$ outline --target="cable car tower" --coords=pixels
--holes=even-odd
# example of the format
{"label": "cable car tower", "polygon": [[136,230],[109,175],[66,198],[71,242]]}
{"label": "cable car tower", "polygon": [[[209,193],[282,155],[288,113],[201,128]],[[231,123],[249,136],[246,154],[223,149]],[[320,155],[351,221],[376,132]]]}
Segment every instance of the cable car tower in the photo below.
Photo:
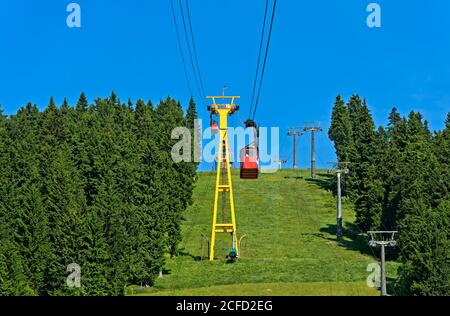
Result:
{"label": "cable car tower", "polygon": [[[208,111],[213,115],[219,116],[219,123],[212,129],[216,128],[220,134],[218,155],[217,164],[217,171],[215,191],[213,215],[212,234],[210,248],[210,261],[214,261],[215,257],[215,250],[216,234],[221,233],[231,234],[232,240],[232,247],[229,256],[230,259],[236,259],[239,255],[239,248],[237,236],[237,230],[233,191],[230,158],[230,152],[228,144],[228,116],[233,115],[240,108],[234,104],[235,100],[241,98],[238,96],[211,96],[206,99],[212,99],[212,105],[208,107]],[[218,222],[219,218],[218,214],[219,208],[219,195],[222,194],[222,220]],[[229,217],[227,210],[227,196],[229,199]],[[215,100],[224,100],[224,103],[218,104]],[[225,103],[227,99],[230,103]]]}

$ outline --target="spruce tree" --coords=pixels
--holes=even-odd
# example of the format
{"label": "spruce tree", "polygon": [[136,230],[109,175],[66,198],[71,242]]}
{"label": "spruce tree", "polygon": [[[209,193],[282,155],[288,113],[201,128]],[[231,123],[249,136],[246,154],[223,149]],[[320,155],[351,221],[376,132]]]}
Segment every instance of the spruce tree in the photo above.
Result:
{"label": "spruce tree", "polygon": [[14,177],[11,162],[11,154],[12,144],[10,135],[11,127],[11,123],[10,119],[4,116],[0,106],[0,296],[36,295],[36,293],[31,287],[26,269],[26,263],[21,255],[21,245],[17,242],[18,226],[18,210],[14,208],[13,203],[16,191],[11,188]]}
{"label": "spruce tree", "polygon": [[24,259],[25,274],[30,283],[30,287],[34,290],[36,294],[42,295],[46,294],[45,274],[48,267],[46,260],[50,254],[48,223],[49,218],[46,212],[42,194],[41,167],[40,161],[41,141],[41,133],[40,128],[42,120],[37,106],[30,104],[22,108],[12,120],[11,135],[14,145],[11,149],[11,166],[15,179],[11,185],[12,194],[11,207],[14,211],[14,220],[13,225],[15,232],[15,241],[19,247],[19,253]]}
{"label": "spruce tree", "polygon": [[192,148],[191,155],[192,163],[190,164],[191,168],[191,175],[194,179],[196,176],[196,171],[199,165],[201,158],[201,145],[202,133],[199,126],[196,126],[195,122],[198,120],[198,115],[195,102],[193,98],[191,97],[185,118],[186,122],[186,127],[190,128],[191,134],[191,140]]}
{"label": "spruce tree", "polygon": [[162,170],[163,174],[163,180],[166,184],[170,198],[168,202],[169,207],[168,218],[168,245],[170,254],[173,256],[177,254],[177,246],[181,239],[181,235],[180,228],[183,217],[182,213],[187,206],[191,201],[192,185],[192,181],[190,169],[188,163],[175,163],[171,157],[171,151],[177,140],[171,140],[171,134],[173,129],[179,127],[183,127],[185,122],[181,104],[170,98],[170,97],[160,103],[156,109],[156,118],[159,124],[159,129],[158,144],[161,151],[161,156],[164,162],[167,167]]}
{"label": "spruce tree", "polygon": [[446,296],[450,295],[450,265],[449,261],[450,255],[450,201],[444,201],[435,211],[428,207],[424,201],[419,199],[404,201],[409,210],[408,214],[402,221],[400,226],[401,232],[401,260],[403,263],[399,271],[399,279],[398,283],[401,293],[405,295],[434,296]]}
{"label": "spruce tree", "polygon": [[76,111],[79,112],[86,112],[88,108],[89,104],[88,103],[87,97],[86,97],[85,93],[81,93],[77,103],[76,106]]}
{"label": "spruce tree", "polygon": [[353,147],[350,152],[351,173],[347,176],[350,195],[355,199],[356,221],[364,231],[378,226],[381,216],[381,211],[379,203],[382,193],[382,184],[377,179],[377,169],[375,165],[376,140],[375,125],[365,100],[361,100],[359,96],[355,95],[350,98],[348,106],[350,120],[352,125]]}
{"label": "spruce tree", "polygon": [[438,192],[442,199],[446,199],[450,198],[450,113],[448,113],[445,123],[445,129],[437,134],[433,140],[433,149],[437,158],[439,162],[440,168],[440,172],[442,177],[441,181],[437,186]]}
{"label": "spruce tree", "polygon": [[334,142],[337,157],[339,162],[346,162],[350,161],[350,154],[352,147],[352,128],[351,124],[348,110],[343,100],[340,95],[337,95],[335,103],[333,109],[331,121],[331,125],[328,133],[330,140]]}
{"label": "spruce tree", "polygon": [[[85,95],[81,94],[75,109],[65,100],[59,109],[52,98],[44,111],[40,112],[34,104],[28,104],[10,118],[0,115],[0,295],[123,295],[125,286],[134,285],[151,286],[164,265],[167,252],[175,256],[181,236],[180,228],[183,212],[191,201],[195,169],[191,163],[174,164],[170,154],[174,141],[170,137],[174,127],[191,127],[190,123],[196,116],[195,103],[191,102],[188,116],[184,117],[180,103],[170,98],[163,100],[155,111],[151,102],[138,101],[135,110],[131,101],[125,104],[114,94],[106,99],[97,98],[94,104],[89,106]],[[69,288],[66,283],[68,266],[74,262],[81,267],[81,288]]]}

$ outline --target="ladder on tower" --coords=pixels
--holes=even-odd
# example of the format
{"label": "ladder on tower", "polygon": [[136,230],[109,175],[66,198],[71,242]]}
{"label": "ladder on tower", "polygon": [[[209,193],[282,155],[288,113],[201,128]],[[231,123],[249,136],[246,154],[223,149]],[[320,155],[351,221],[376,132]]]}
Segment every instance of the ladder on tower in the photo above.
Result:
{"label": "ladder on tower", "polygon": [[[220,96],[216,97],[207,97],[213,101],[213,105],[208,108],[212,115],[219,115],[219,137],[220,135],[217,163],[216,180],[213,215],[212,234],[210,248],[210,261],[215,261],[215,252],[216,234],[231,233],[232,241],[232,245],[229,257],[233,259],[239,256],[239,247],[237,237],[237,230],[233,190],[230,159],[230,152],[228,144],[228,117],[240,109],[234,104],[234,100],[240,98],[235,96]],[[221,222],[218,222],[219,200],[220,195],[222,198],[222,208],[223,216]],[[217,99],[231,99],[230,103],[219,104],[215,103]],[[229,203],[225,202],[229,199]]]}

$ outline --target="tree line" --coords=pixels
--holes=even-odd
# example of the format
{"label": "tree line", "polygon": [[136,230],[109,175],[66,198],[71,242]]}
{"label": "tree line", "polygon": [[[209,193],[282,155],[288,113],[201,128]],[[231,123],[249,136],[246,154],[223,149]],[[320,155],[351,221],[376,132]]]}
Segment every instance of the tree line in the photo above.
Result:
{"label": "tree line", "polygon": [[376,127],[366,101],[353,94],[347,103],[338,95],[333,108],[329,137],[334,143],[339,162],[349,162],[350,173],[344,177],[343,191],[354,203],[357,223],[362,230],[389,231],[394,230],[399,231],[397,254],[401,265],[396,286],[398,293],[406,295],[450,295],[450,113],[447,114],[444,131],[432,132],[420,112],[412,112],[404,118],[395,107],[391,110],[387,127]]}
{"label": "tree line", "polygon": [[[191,202],[197,163],[173,163],[170,150],[176,141],[171,139],[171,131],[176,127],[194,128],[194,121],[197,117],[195,102],[191,99],[186,116],[180,103],[169,97],[154,107],[152,103],[142,101],[124,103],[113,93],[109,98],[98,98],[91,105],[82,93],[75,106],[70,106],[66,100],[58,107],[52,97],[45,111],[40,111],[36,105],[29,103],[12,116],[4,116],[0,111],[0,295],[123,295],[125,286],[134,285],[151,286],[161,270],[168,255],[176,255],[181,236],[180,227],[184,211]],[[73,263],[79,265],[81,272],[81,287],[69,287],[66,281],[69,274],[66,267]]]}

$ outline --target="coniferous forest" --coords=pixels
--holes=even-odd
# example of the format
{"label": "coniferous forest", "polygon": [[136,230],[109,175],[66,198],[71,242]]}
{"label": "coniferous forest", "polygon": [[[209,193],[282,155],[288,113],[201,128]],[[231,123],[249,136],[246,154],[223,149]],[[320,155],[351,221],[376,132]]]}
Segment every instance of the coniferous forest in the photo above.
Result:
{"label": "coniferous forest", "polygon": [[[168,257],[177,255],[184,210],[191,204],[197,167],[196,163],[174,163],[171,157],[171,150],[176,141],[171,139],[171,131],[177,127],[186,127],[194,132],[194,121],[197,117],[196,105],[192,99],[185,114],[179,101],[168,98],[157,105],[141,100],[122,103],[114,93],[108,98],[98,98],[90,105],[83,93],[74,106],[65,101],[59,106],[51,99],[43,112],[30,103],[11,116],[0,116],[0,296],[9,295],[123,295],[126,287],[131,285],[152,286]],[[399,230],[398,247],[389,253],[390,258],[400,262],[395,292],[404,295],[450,295],[450,112],[447,116],[443,131],[432,132],[420,113],[412,112],[405,118],[395,107],[389,115],[387,127],[376,127],[366,101],[355,94],[346,102],[338,95],[334,105],[329,136],[334,143],[338,160],[349,164],[350,173],[343,177],[343,192],[355,205],[356,222],[361,231],[378,230]],[[82,287],[67,287],[68,265],[79,264],[83,278]]]}
{"label": "coniferous forest", "polygon": [[[171,138],[173,128],[182,126],[193,128],[197,113],[192,99],[185,116],[179,102],[169,98],[156,105],[139,99],[134,105],[130,100],[124,105],[114,93],[108,98],[95,100],[94,104],[89,104],[85,95],[81,95],[76,105],[70,106],[66,100],[62,105],[56,105],[52,98],[44,111],[40,111],[36,105],[28,104],[12,116],[0,116],[0,295],[123,295],[125,286],[134,285],[151,286],[162,268],[167,256],[177,254],[177,246],[181,238],[180,227],[184,211],[191,202],[197,164],[191,163],[173,163],[170,153],[174,142]],[[71,288],[66,285],[67,268],[72,262],[80,266],[84,286]]]}
{"label": "coniferous forest", "polygon": [[334,142],[338,160],[342,162],[349,162],[350,173],[345,176],[342,184],[344,192],[355,204],[357,223],[363,231],[373,230],[380,231],[399,231],[398,246],[393,255],[402,263],[397,281],[398,293],[405,295],[450,295],[450,113],[447,114],[444,131],[431,132],[428,123],[419,112],[412,112],[406,117],[402,116],[395,107],[390,113],[387,127],[376,127],[366,102],[354,94],[347,103],[338,95],[333,110],[329,137]]}

